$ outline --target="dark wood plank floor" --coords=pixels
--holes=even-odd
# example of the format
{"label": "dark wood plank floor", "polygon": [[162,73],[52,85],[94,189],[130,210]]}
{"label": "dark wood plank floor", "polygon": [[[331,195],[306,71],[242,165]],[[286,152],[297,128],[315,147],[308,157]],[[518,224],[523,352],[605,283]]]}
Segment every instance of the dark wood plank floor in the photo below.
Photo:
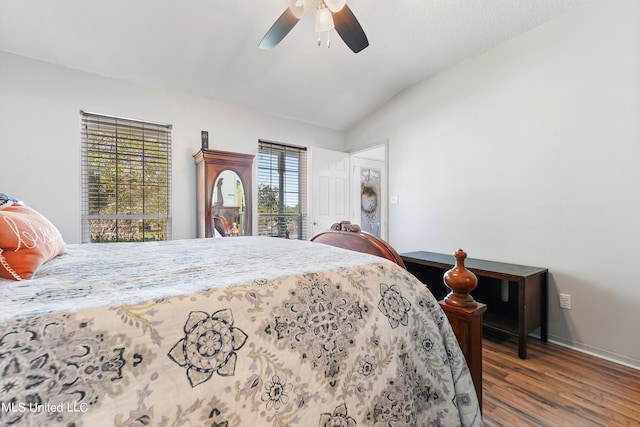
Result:
{"label": "dark wood plank floor", "polygon": [[529,339],[528,356],[525,361],[517,357],[517,343],[515,339],[486,333],[483,343],[483,419],[486,426],[566,426],[570,427],[611,426],[640,426],[640,371],[550,343],[543,343],[536,339]]}

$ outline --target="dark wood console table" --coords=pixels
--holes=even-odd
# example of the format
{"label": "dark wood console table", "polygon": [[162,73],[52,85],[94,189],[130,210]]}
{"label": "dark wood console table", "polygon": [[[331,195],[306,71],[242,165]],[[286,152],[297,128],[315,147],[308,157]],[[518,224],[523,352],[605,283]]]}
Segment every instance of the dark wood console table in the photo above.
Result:
{"label": "dark wood console table", "polygon": [[[540,327],[540,340],[547,343],[548,334],[547,277],[549,269],[467,258],[465,262],[466,267],[478,277],[478,287],[470,293],[479,302],[485,303],[487,307],[484,317],[484,328],[517,336],[519,345],[518,356],[526,360],[528,334]],[[451,255],[421,251],[400,254],[407,269],[427,286],[437,299],[441,300],[450,292],[442,280],[443,273],[454,266],[455,258]],[[507,293],[505,294],[502,281],[508,281]]]}

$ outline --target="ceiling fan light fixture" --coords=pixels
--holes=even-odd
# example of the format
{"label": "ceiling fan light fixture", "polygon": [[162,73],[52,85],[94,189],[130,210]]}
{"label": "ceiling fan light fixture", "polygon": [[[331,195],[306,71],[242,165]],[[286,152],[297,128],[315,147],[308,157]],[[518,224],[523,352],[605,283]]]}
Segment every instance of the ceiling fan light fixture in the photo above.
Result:
{"label": "ceiling fan light fixture", "polygon": [[346,0],[324,0],[324,2],[331,12],[335,13],[341,10],[345,5],[346,4]]}
{"label": "ceiling fan light fixture", "polygon": [[328,31],[334,28],[334,24],[333,19],[331,12],[328,8],[321,6],[320,5],[316,12],[315,21],[315,28],[317,33]]}
{"label": "ceiling fan light fixture", "polygon": [[294,15],[299,19],[303,17],[311,6],[312,0],[289,0],[289,8]]}

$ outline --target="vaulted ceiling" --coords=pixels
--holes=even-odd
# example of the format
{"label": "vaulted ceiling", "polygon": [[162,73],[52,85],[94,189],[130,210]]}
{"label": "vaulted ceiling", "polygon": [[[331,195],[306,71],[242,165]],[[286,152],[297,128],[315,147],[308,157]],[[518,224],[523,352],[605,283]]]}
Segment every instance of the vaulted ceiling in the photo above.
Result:
{"label": "vaulted ceiling", "polygon": [[334,30],[331,34],[331,48],[317,47],[312,10],[301,20],[281,43],[272,50],[260,50],[258,45],[263,36],[288,5],[286,0],[0,0],[0,50],[89,72],[150,86],[194,94],[273,114],[337,129],[346,129],[403,90],[453,65],[490,49],[592,0],[348,0],[347,4],[356,16],[368,37],[370,46],[356,55],[347,48]]}

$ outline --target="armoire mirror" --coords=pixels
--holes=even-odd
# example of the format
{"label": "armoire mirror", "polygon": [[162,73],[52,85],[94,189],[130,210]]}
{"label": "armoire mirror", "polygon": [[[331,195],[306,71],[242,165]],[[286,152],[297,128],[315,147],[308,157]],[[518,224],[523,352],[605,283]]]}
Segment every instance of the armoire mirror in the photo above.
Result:
{"label": "armoire mirror", "polygon": [[231,170],[223,170],[218,176],[215,181],[212,198],[213,202],[212,215],[215,217],[222,217],[226,221],[226,225],[235,230],[233,234],[245,235],[245,216],[246,208],[244,191],[241,179],[235,171]]}
{"label": "armoire mirror", "polygon": [[211,237],[215,236],[214,218],[221,217],[225,219],[229,227],[236,223],[238,236],[252,235],[252,168],[254,155],[207,149],[202,149],[194,155],[196,166],[197,194],[197,237]]}

